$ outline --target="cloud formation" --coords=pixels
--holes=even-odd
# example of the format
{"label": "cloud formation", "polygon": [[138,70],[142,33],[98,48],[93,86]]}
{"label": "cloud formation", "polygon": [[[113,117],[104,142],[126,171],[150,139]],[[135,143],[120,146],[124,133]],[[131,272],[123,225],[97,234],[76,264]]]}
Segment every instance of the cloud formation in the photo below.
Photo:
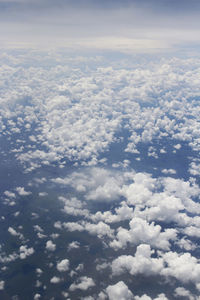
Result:
{"label": "cloud formation", "polygon": [[26,0],[6,1],[0,1],[1,12],[1,26],[5,29],[1,33],[1,41],[5,46],[14,47],[56,47],[68,47],[68,49],[80,49],[80,47],[87,49],[112,50],[131,53],[141,51],[145,52],[166,51],[175,48],[184,48],[185,44],[189,42],[198,45],[197,37],[199,33],[198,13],[200,8],[198,1],[192,0],[189,5],[187,1],[166,1],[157,1],[153,0],[149,1],[90,1],[59,1],[55,2],[47,0],[39,1]]}

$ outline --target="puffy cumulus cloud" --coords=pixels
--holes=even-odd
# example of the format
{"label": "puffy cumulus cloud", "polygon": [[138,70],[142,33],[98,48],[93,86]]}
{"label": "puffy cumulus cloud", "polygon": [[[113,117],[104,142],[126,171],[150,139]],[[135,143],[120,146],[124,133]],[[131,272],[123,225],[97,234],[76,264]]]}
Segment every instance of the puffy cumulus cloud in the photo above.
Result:
{"label": "puffy cumulus cloud", "polygon": [[94,222],[103,221],[106,223],[113,223],[131,219],[134,215],[134,210],[133,208],[128,206],[125,201],[121,201],[123,202],[120,202],[120,206],[114,209],[115,214],[110,211],[106,211],[102,213],[103,212],[99,211],[94,214],[90,216],[90,219],[94,221]]}
{"label": "puffy cumulus cloud", "polygon": [[64,259],[62,260],[58,263],[57,264],[57,270],[61,272],[65,272],[69,270],[69,260],[68,259]]}
{"label": "puffy cumulus cloud", "polygon": [[198,176],[200,173],[200,160],[198,159],[196,159],[196,160],[190,163],[189,171],[191,175],[196,176]]}
{"label": "puffy cumulus cloud", "polygon": [[50,240],[49,239],[46,243],[46,248],[48,251],[52,251],[52,252],[56,250],[56,244],[55,244]]}
{"label": "puffy cumulus cloud", "polygon": [[191,292],[183,287],[178,287],[176,288],[174,293],[175,297],[182,297],[186,298],[190,300],[193,300],[198,299],[192,295]]}
{"label": "puffy cumulus cloud", "polygon": [[[182,282],[185,283],[191,282],[195,284],[198,289],[199,289],[200,283],[200,265],[199,260],[195,257],[188,253],[179,254],[175,252],[168,252],[163,254],[163,258],[166,264],[167,264],[165,268],[162,270],[161,274],[165,276],[171,276],[176,278]],[[190,274],[190,276],[187,275]]]}
{"label": "puffy cumulus cloud", "polygon": [[162,172],[163,174],[167,174],[174,175],[176,174],[176,170],[174,169],[163,169]]}
{"label": "puffy cumulus cloud", "polygon": [[73,197],[70,199],[68,199],[62,196],[60,196],[59,199],[60,200],[64,203],[64,207],[63,210],[66,214],[77,216],[83,216],[88,217],[89,215],[89,211],[86,209],[84,209],[84,203],[80,201],[75,197]]}
{"label": "puffy cumulus cloud", "polygon": [[60,283],[61,281],[61,279],[59,277],[55,276],[51,278],[50,281],[51,283],[56,284]]}
{"label": "puffy cumulus cloud", "polygon": [[122,185],[127,181],[130,174],[125,172],[124,174],[120,172],[103,168],[94,167],[83,169],[83,172],[75,172],[71,173],[68,177],[62,178],[58,178],[52,179],[52,181],[59,184],[73,187],[77,192],[84,193],[85,200],[100,201],[115,201],[119,199],[123,194]]}
{"label": "puffy cumulus cloud", "polygon": [[16,190],[20,196],[27,196],[31,194],[31,192],[29,191],[25,191],[24,187],[17,187]]}
{"label": "puffy cumulus cloud", "polygon": [[117,237],[118,238],[110,243],[111,247],[116,248],[122,248],[128,244],[129,243],[134,245],[138,245],[142,243],[147,243],[154,247],[163,249],[164,250],[169,250],[170,248],[170,244],[169,240],[175,240],[177,236],[176,233],[177,233],[176,229],[165,229],[164,232],[161,232],[162,229],[160,225],[156,225],[153,223],[148,223],[147,221],[140,218],[134,218],[129,222],[130,228],[131,229],[127,230],[123,228],[118,228]]}
{"label": "puffy cumulus cloud", "polygon": [[192,182],[186,181],[180,179],[176,179],[169,177],[163,179],[164,190],[165,190],[167,194],[176,196],[177,197],[181,199],[185,206],[188,211],[191,212],[200,213],[200,206],[199,204],[194,202],[191,198],[199,197],[200,188],[197,184]]}
{"label": "puffy cumulus cloud", "polygon": [[[138,153],[137,147],[140,142],[153,142],[154,138],[168,138],[178,149],[184,140],[194,149],[200,149],[198,113],[196,109],[196,104],[199,93],[199,59],[164,59],[156,63],[146,64],[141,68],[137,66],[132,67],[124,63],[118,63],[118,67],[99,67],[98,58],[91,58],[92,65],[96,62],[95,66],[84,71],[81,64],[73,68],[69,59],[52,53],[52,64],[50,69],[43,66],[44,55],[37,54],[34,58],[34,68],[32,67],[33,59],[30,53],[25,53],[19,59],[25,60],[26,64],[16,66],[2,55],[2,63],[1,76],[9,85],[9,92],[3,80],[1,107],[1,131],[6,128],[7,133],[24,129],[28,133],[37,124],[38,130],[30,133],[32,148],[24,146],[23,152],[16,152],[16,156],[24,165],[27,171],[55,161],[59,161],[64,157],[74,162],[89,165],[97,164],[99,154],[107,149],[112,142],[116,140],[116,134],[121,134],[121,129],[128,129],[130,133],[125,151],[129,152]],[[60,61],[66,61],[66,64],[61,64]],[[171,141],[176,137],[176,142]],[[77,58],[77,64],[81,59]],[[14,122],[12,116],[16,117]],[[46,54],[49,59],[50,54]]]}
{"label": "puffy cumulus cloud", "polygon": [[183,238],[177,241],[176,242],[176,243],[181,249],[185,249],[187,251],[192,251],[196,249],[197,247],[198,246],[191,241],[185,237],[183,237]]}
{"label": "puffy cumulus cloud", "polygon": [[85,276],[81,276],[83,277],[80,277],[78,281],[76,283],[72,283],[69,288],[69,291],[74,291],[78,289],[81,290],[85,291],[94,286],[95,286],[95,283],[92,278]]}
{"label": "puffy cumulus cloud", "polygon": [[106,293],[107,293],[110,300],[129,300],[133,299],[133,295],[131,291],[129,290],[127,286],[123,281],[119,281],[119,282],[113,285],[109,285],[106,289]]}
{"label": "puffy cumulus cloud", "polygon": [[4,251],[3,253],[0,253],[0,262],[4,264],[6,264],[14,261],[19,258],[19,255],[15,252],[12,253],[7,255]]}
{"label": "puffy cumulus cloud", "polygon": [[137,173],[132,177],[133,183],[130,184],[123,187],[123,193],[124,195],[127,199],[128,204],[135,205],[139,206],[140,205],[144,206],[145,202],[152,196],[152,192],[155,190],[156,186],[156,179],[152,178],[150,174],[142,173]]}
{"label": "puffy cumulus cloud", "polygon": [[78,241],[74,241],[70,243],[69,243],[68,247],[68,251],[73,250],[71,249],[76,249],[80,248],[80,243]]}
{"label": "puffy cumulus cloud", "polygon": [[180,199],[174,196],[170,195],[170,196],[164,192],[162,193],[154,193],[150,199],[149,197],[148,204],[147,202],[145,208],[143,211],[139,210],[134,215],[142,218],[146,218],[150,221],[151,220],[163,221],[167,223],[173,222],[179,222],[180,217],[181,215],[180,211],[182,211],[185,207]]}
{"label": "puffy cumulus cloud", "polygon": [[34,253],[34,249],[31,247],[29,248],[25,245],[21,246],[20,246],[19,250],[20,254],[19,252],[20,259],[26,259],[26,258]]}
{"label": "puffy cumulus cloud", "polygon": [[140,274],[144,274],[146,276],[157,274],[159,274],[162,270],[164,266],[164,262],[162,258],[152,258],[151,256],[153,251],[151,249],[149,245],[145,244],[142,244],[138,246],[136,251],[135,256],[128,255],[124,255],[120,256],[113,261],[111,266],[113,275],[119,275],[125,272],[129,272],[132,275]]}
{"label": "puffy cumulus cloud", "polygon": [[184,230],[183,228],[183,232],[188,236],[195,237],[200,237],[199,227],[193,226],[187,226]]}
{"label": "puffy cumulus cloud", "polygon": [[[134,182],[130,184],[123,187],[124,196],[126,196],[129,204],[145,207],[143,206],[160,206],[164,205],[163,210],[170,209],[175,210],[175,213],[181,210],[185,207],[189,212],[196,212],[200,211],[200,207],[198,203],[195,203],[194,199],[199,196],[200,188],[195,182],[185,181],[181,179],[177,179],[169,177],[152,178],[150,174],[140,173],[136,173],[133,177]],[[168,217],[170,217],[170,211]]]}
{"label": "puffy cumulus cloud", "polygon": [[199,186],[195,182],[191,181],[185,181],[181,179],[177,179],[169,177],[163,177],[153,178],[148,174],[141,174],[136,173],[135,178],[138,175],[145,178],[146,182],[142,184],[142,181],[138,184],[135,182],[128,185],[124,185],[123,188],[124,195],[127,199],[127,204],[135,206],[134,215],[133,216],[149,220],[160,221],[170,224],[171,222],[175,222],[180,226],[192,225],[199,226],[199,222],[196,221],[198,217],[192,218],[188,215],[191,213],[200,214],[200,206],[197,200],[199,196]]}
{"label": "puffy cumulus cloud", "polygon": [[67,222],[63,223],[63,227],[72,232],[75,231],[86,231],[90,233],[91,235],[95,235],[101,238],[105,236],[110,237],[110,238],[113,237],[114,231],[110,226],[101,221],[96,224],[90,223],[85,221],[81,221],[80,224],[75,222]]}
{"label": "puffy cumulus cloud", "polygon": [[[153,178],[151,174],[131,171],[122,170],[122,171],[117,170],[116,174],[111,170],[94,167],[81,169],[80,172],[73,172],[71,177],[69,176],[62,179],[64,185],[68,186],[73,186],[76,192],[79,191],[82,198],[87,199],[90,194],[95,194],[99,186],[103,187],[106,180],[109,182],[110,177],[114,181],[118,182],[119,194],[124,199],[119,203],[118,201],[114,202],[112,211],[99,211],[92,213],[84,208],[86,205],[86,201],[81,201],[74,197],[69,198],[61,196],[59,198],[70,213],[70,207],[73,215],[87,218],[89,221],[78,220],[77,222],[60,222],[55,223],[56,228],[64,228],[70,231],[86,231],[90,234],[95,235],[100,239],[109,238],[108,245],[115,250],[120,249],[124,249],[131,245],[149,244],[151,247],[164,250],[169,251],[172,245],[176,244],[182,249],[189,251],[193,251],[197,246],[188,239],[193,236],[199,237],[198,229],[200,226],[199,216],[192,217],[190,213],[196,211],[198,214],[199,204],[195,201],[199,194],[199,187],[193,180],[187,181],[169,177],[161,177]],[[129,221],[129,225],[121,223],[119,228],[113,225],[115,223],[127,220]],[[189,237],[178,238],[180,233]],[[166,227],[162,228],[162,223],[156,224],[158,222],[164,222]],[[174,228],[175,223],[178,227]]]}
{"label": "puffy cumulus cloud", "polygon": [[[173,277],[180,281],[184,284],[190,283],[191,282],[196,285],[197,290],[199,290],[200,284],[199,276],[200,268],[200,264],[198,259],[187,252],[182,254],[170,251],[171,252],[160,252],[158,258],[152,258],[152,251],[149,245],[143,244],[139,245],[136,251],[135,256],[127,255],[122,255],[117,258],[112,262],[111,266],[113,275],[119,275],[127,272],[133,275],[142,274],[146,276],[154,275],[159,274],[163,276],[168,278]],[[183,291],[178,289],[177,293]],[[190,276],[187,275],[190,274]]]}
{"label": "puffy cumulus cloud", "polygon": [[96,224],[93,224],[86,222],[83,223],[85,227],[85,230],[89,232],[90,234],[95,235],[96,235],[101,238],[101,237],[106,236],[111,237],[109,238],[113,237],[114,230],[108,225],[101,221]]}

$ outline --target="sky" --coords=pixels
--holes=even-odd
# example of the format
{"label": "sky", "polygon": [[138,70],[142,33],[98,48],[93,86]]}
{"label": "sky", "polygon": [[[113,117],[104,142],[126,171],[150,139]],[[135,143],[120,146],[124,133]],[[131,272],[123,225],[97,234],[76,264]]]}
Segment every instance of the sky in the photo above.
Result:
{"label": "sky", "polygon": [[168,52],[188,50],[198,51],[200,31],[199,16],[200,5],[199,1],[173,0],[144,0],[140,1],[136,0],[115,1],[111,0],[106,1],[88,0],[69,1],[65,0],[54,1],[48,0],[35,1],[31,0],[0,0],[0,40],[2,47],[16,48],[56,48],[63,47],[74,50],[84,49],[105,50],[118,51],[128,53],[141,53]]}
{"label": "sky", "polygon": [[38,300],[42,299],[121,300],[200,300],[200,114],[199,105],[200,95],[199,18],[200,2],[193,0],[134,0],[77,0],[0,0],[0,213],[0,299]]}
{"label": "sky", "polygon": [[200,59],[193,57],[188,58],[164,57],[152,60],[147,56],[146,60],[123,55],[121,59],[104,55],[72,55],[64,51],[38,51],[27,49],[0,51],[0,83],[1,87],[0,110],[0,261],[0,299],[26,299],[116,300],[199,300],[200,290],[200,139],[200,112],[199,108],[200,90]]}

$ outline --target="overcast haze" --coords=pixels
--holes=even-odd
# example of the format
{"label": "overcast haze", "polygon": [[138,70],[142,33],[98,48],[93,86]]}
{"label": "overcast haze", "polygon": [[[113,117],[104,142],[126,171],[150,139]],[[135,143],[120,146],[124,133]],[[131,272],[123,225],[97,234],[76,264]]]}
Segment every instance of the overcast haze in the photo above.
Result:
{"label": "overcast haze", "polygon": [[198,38],[200,34],[199,15],[200,9],[199,1],[171,1],[167,0],[133,1],[87,1],[89,0],[67,1],[62,0],[56,1],[38,1],[26,0],[10,1],[0,0],[0,28],[1,43],[3,47],[32,47],[39,48],[44,47],[49,48],[66,47],[74,49],[85,48],[91,48],[103,50],[118,50],[129,53],[133,52],[176,51],[186,47],[194,50],[199,47],[199,42]]}

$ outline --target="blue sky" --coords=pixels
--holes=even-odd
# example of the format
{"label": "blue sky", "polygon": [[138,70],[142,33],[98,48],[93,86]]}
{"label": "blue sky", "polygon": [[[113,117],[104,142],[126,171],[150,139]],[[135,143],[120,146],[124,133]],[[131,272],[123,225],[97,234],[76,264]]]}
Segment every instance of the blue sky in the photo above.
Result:
{"label": "blue sky", "polygon": [[194,50],[198,51],[199,43],[198,37],[200,36],[199,14],[200,6],[199,1],[175,1],[167,0],[119,1],[103,1],[91,0],[67,1],[61,0],[57,1],[45,0],[41,1],[25,0],[18,0],[14,1],[6,0],[0,0],[0,41],[2,46],[6,48],[25,48],[29,47],[38,48],[49,48],[66,47],[70,49],[95,49],[117,51],[128,53],[139,53],[176,52],[186,48],[189,51]]}

